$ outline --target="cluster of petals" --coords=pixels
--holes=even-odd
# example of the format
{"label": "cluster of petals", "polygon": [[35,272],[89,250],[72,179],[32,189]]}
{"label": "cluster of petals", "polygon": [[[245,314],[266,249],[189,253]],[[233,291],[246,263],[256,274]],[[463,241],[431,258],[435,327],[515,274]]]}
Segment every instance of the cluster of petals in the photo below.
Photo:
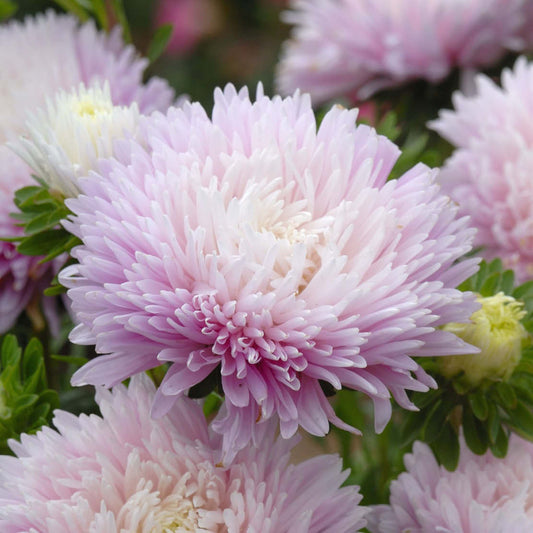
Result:
{"label": "cluster of petals", "polygon": [[512,70],[504,70],[500,87],[486,76],[479,74],[476,79],[476,94],[470,97],[456,92],[453,99],[455,110],[442,111],[438,120],[431,123],[431,127],[457,147],[444,166],[440,178],[443,189],[459,204],[460,212],[471,216],[472,224],[478,230],[475,241],[476,245],[482,247],[480,254],[489,260],[500,256],[506,267],[514,269],[517,279],[522,282],[533,278],[533,187],[531,181],[533,170],[533,125],[529,119],[533,111],[533,65],[521,56]]}
{"label": "cluster of petals", "polygon": [[114,143],[116,139],[135,138],[140,116],[136,102],[128,106],[113,105],[108,85],[106,81],[102,86],[98,83],[87,89],[83,84],[70,91],[57,91],[54,101],[48,99],[46,109],[39,109],[28,117],[26,135],[17,142],[10,145],[30,166],[35,174],[51,188],[67,197],[79,194],[77,183],[78,178],[85,175],[96,166],[99,159],[112,157],[114,153]]}
{"label": "cluster of petals", "polygon": [[[118,29],[107,35],[98,30],[92,21],[79,26],[76,17],[50,12],[0,25],[0,62],[2,69],[0,84],[0,151],[1,237],[18,236],[19,230],[8,214],[14,210],[12,199],[15,189],[34,184],[29,167],[21,162],[5,148],[5,143],[15,141],[26,132],[27,113],[40,107],[60,89],[67,90],[82,83],[87,85],[108,82],[113,100],[116,104],[127,105],[136,101],[141,112],[148,113],[154,110],[165,110],[173,100],[173,93],[164,80],[154,79],[143,85],[142,78],[147,61],[136,56],[133,46],[124,46]],[[47,270],[37,267],[37,260],[21,257],[11,243],[0,242],[0,331],[5,331],[15,320],[36,287],[35,282]]]}
{"label": "cluster of petals", "polygon": [[462,441],[459,465],[455,471],[450,472],[438,464],[429,447],[424,443],[416,442],[412,453],[405,456],[406,471],[391,483],[390,505],[375,506],[369,516],[369,530],[373,533],[395,533],[407,531],[414,533],[440,532],[445,533],[530,533],[533,529],[533,444],[511,434],[508,452],[504,459],[495,458],[490,451],[481,456],[474,455]]}
{"label": "cluster of petals", "polygon": [[466,322],[477,307],[472,295],[454,289],[477,269],[475,260],[456,261],[470,250],[473,232],[435,182],[437,171],[418,164],[398,180],[386,181],[400,151],[394,144],[365,125],[354,126],[357,112],[336,107],[327,112],[318,130],[308,95],[268,99],[259,87],[256,102],[250,101],[247,91],[216,90],[212,119],[197,102],[144,119],[144,142],[123,142],[117,149],[117,159],[102,161],[98,171],[79,181],[83,194],[66,202],[74,215],[64,226],[84,242],[72,252],[79,263],[66,268],[59,277],[68,292],[78,324],[69,337],[77,344],[94,344],[100,354],[76,373],[72,383],[111,386],[136,373],[168,362],[170,366],[156,396],[153,414],[157,416],[167,411],[178,396],[207,379],[220,384],[227,401],[213,427],[224,435],[226,450],[242,448],[254,438],[260,422],[278,414],[282,437],[289,438],[300,426],[316,436],[328,433],[329,421],[346,428],[335,415],[324,393],[346,387],[364,392],[374,400],[376,429],[380,431],[391,417],[390,392],[403,407],[413,409],[405,390],[426,390],[435,383],[411,357],[469,353],[473,348],[440,327],[447,322]]}
{"label": "cluster of petals", "polygon": [[277,84],[281,94],[290,94],[297,88],[309,92],[315,103],[346,95],[356,100],[363,100],[380,90],[397,86],[412,80],[423,79],[433,83],[441,81],[455,68],[468,69],[489,66],[499,59],[510,49],[522,49],[527,46],[525,21],[530,2],[524,0],[293,0],[290,5],[292,9],[284,14],[285,21],[293,25],[292,36],[285,44],[277,75]]}
{"label": "cluster of petals", "polygon": [[102,415],[76,416],[64,411],[56,411],[53,422],[57,431],[47,427],[33,436],[22,434],[19,442],[11,441],[10,445],[16,457],[0,456],[0,528],[3,533],[26,531],[46,533],[201,532],[218,533],[315,533],[330,531],[351,533],[365,526],[367,509],[358,505],[362,497],[355,486],[340,487],[349,473],[342,470],[342,461],[337,455],[321,455],[295,465],[289,463],[290,453],[297,440],[274,439],[274,425],[265,425],[260,446],[249,448],[239,453],[231,464],[220,464],[219,438],[210,431],[199,404],[183,397],[167,416],[154,421],[149,414],[155,387],[145,374],[132,379],[128,388],[121,385],[111,391],[100,389],[96,396]]}

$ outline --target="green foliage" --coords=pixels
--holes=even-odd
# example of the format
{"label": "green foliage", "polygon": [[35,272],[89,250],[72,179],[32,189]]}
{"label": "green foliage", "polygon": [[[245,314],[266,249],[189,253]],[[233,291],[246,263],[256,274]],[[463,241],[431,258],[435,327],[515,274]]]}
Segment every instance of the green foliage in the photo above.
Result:
{"label": "green foliage", "polygon": [[[397,143],[401,150],[401,154],[391,172],[390,179],[394,179],[398,178],[414,166],[420,162],[432,167],[436,167],[441,166],[444,160],[443,151],[440,146],[434,146],[436,142],[441,143],[441,140],[435,141],[432,133],[425,129],[414,128],[410,129],[406,129],[399,119],[398,114],[394,111],[388,111],[381,119],[376,126],[377,132],[382,135]],[[444,154],[448,151],[444,149]]]}
{"label": "green foliage", "polygon": [[11,0],[0,0],[0,20],[3,20],[8,18],[13,15],[16,11],[17,9],[17,5]]}
{"label": "green foliage", "polygon": [[6,335],[3,339],[0,352],[0,453],[5,454],[11,453],[6,441],[11,438],[18,438],[21,433],[34,433],[44,425],[49,423],[53,409],[57,408],[59,403],[58,396],[54,390],[48,389],[45,368],[42,345],[36,338],[32,339],[23,352],[14,335]]}
{"label": "green foliage", "polygon": [[[449,470],[453,470],[457,465],[459,445],[458,437],[461,426],[466,445],[476,454],[483,454],[489,449],[497,457],[504,457],[507,452],[509,435],[511,431],[533,441],[533,350],[530,339],[522,348],[521,360],[508,381],[486,379],[477,386],[473,386],[460,374],[449,379],[439,375],[437,360],[422,362],[425,369],[437,377],[438,389],[425,393],[414,393],[411,398],[420,411],[408,413],[404,419],[402,429],[403,445],[418,439],[423,440],[431,446],[438,460]],[[533,281],[514,288],[514,276],[512,271],[504,270],[500,260],[496,259],[490,263],[482,262],[478,272],[460,286],[461,290],[474,292],[486,297],[502,292],[523,302],[527,314],[521,321],[531,336],[533,321]]]}
{"label": "green foliage", "polygon": [[167,24],[158,28],[154,35],[150,44],[147,51],[147,56],[151,64],[158,59],[165,50],[172,36],[173,30],[173,25]]}
{"label": "green foliage", "polygon": [[[20,212],[11,214],[24,230],[24,235],[10,239],[17,243],[17,248],[20,253],[32,256],[44,256],[41,262],[47,262],[64,253],[69,253],[74,246],[80,243],[79,239],[68,232],[59,225],[60,221],[68,216],[70,212],[64,204],[64,197],[51,190],[41,182],[39,185],[25,187],[16,191],[14,201]],[[61,287],[56,283],[47,295],[55,294],[62,291]]]}

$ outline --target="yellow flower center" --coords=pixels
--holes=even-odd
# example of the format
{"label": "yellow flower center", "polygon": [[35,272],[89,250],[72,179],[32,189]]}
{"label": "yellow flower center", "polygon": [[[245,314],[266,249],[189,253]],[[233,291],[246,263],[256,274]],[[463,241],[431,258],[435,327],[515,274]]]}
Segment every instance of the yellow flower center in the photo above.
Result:
{"label": "yellow flower center", "polygon": [[511,297],[501,292],[491,297],[477,297],[482,307],[471,316],[471,323],[467,324],[451,323],[445,326],[445,330],[452,332],[470,344],[480,348],[480,354],[457,355],[439,358],[440,370],[445,377],[452,377],[462,372],[470,384],[475,386],[485,379],[506,380],[510,377],[520,360],[524,341],[528,337],[528,333],[520,321],[526,314],[523,303]]}

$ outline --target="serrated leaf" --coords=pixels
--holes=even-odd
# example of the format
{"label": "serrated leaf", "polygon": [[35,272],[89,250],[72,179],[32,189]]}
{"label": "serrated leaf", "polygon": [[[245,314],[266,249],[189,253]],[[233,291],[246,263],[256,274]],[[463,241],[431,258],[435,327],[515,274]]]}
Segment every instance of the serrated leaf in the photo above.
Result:
{"label": "serrated leaf", "polygon": [[431,443],[431,447],[438,461],[449,471],[454,471],[457,467],[459,459],[460,447],[458,437],[450,423],[446,423],[443,428],[439,439]]}
{"label": "serrated leaf", "polygon": [[158,59],[165,50],[172,36],[173,30],[172,24],[167,24],[158,28],[155,33],[149,46],[147,53],[147,57],[151,63]]}
{"label": "serrated leaf", "polygon": [[479,455],[483,455],[487,451],[489,440],[487,431],[483,423],[475,417],[472,411],[466,406],[464,405],[462,421],[464,438],[466,443],[472,452]]}

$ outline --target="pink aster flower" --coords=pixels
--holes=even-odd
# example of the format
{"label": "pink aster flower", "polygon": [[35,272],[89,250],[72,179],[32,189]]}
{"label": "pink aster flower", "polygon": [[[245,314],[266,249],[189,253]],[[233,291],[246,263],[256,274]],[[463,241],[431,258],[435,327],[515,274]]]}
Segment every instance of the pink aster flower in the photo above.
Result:
{"label": "pink aster flower", "polygon": [[488,66],[501,58],[508,49],[520,49],[525,45],[521,36],[527,0],[292,0],[292,10],[284,13],[284,21],[294,25],[292,37],[285,45],[277,76],[278,89],[284,94],[291,94],[297,87],[310,93],[316,103],[346,94],[361,101],[379,90],[397,86],[411,80],[424,79],[434,84],[445,78],[453,68],[478,68]]}
{"label": "pink aster flower", "polygon": [[70,335],[74,343],[95,345],[99,356],[77,372],[73,382],[112,385],[136,373],[167,362],[171,364],[155,398],[154,415],[163,414],[178,397],[207,378],[219,380],[227,405],[213,426],[225,436],[225,450],[243,448],[256,434],[258,423],[278,414],[282,437],[294,435],[299,425],[314,435],[326,435],[330,422],[346,428],[335,416],[323,390],[347,387],[368,393],[376,405],[376,428],[381,431],[390,417],[390,391],[405,408],[413,408],[404,390],[425,390],[434,383],[411,357],[469,352],[473,348],[438,326],[451,321],[465,322],[476,307],[472,297],[453,288],[477,269],[474,260],[455,263],[470,248],[473,234],[465,219],[456,219],[456,208],[435,184],[436,171],[419,164],[398,180],[386,181],[399,153],[398,147],[366,125],[354,126],[357,112],[334,107],[317,127],[308,95],[268,99],[259,86],[256,103],[250,101],[247,91],[217,90],[211,119],[198,103],[153,116],[145,123],[147,149],[135,142],[123,143],[117,154],[119,159],[102,162],[99,173],[79,181],[83,195],[66,202],[76,216],[64,225],[84,242],[72,252],[80,264],[64,270],[60,280],[67,288],[79,324]]}
{"label": "pink aster flower", "polygon": [[445,533],[528,533],[533,531],[533,444],[512,434],[509,443],[508,455],[503,459],[496,459],[489,450],[484,456],[475,455],[462,443],[459,465],[453,473],[438,464],[429,447],[425,443],[415,442],[412,454],[405,456],[406,472],[401,474],[391,485],[390,505],[377,505],[369,516],[369,530],[373,533],[395,533],[407,531],[414,533],[440,532]]}
{"label": "pink aster flower", "polygon": [[[16,139],[26,131],[27,113],[41,106],[60,89],[71,89],[82,83],[88,86],[107,81],[115,104],[127,105],[135,101],[142,112],[148,113],[155,109],[166,110],[173,98],[173,93],[164,80],[154,79],[143,85],[142,77],[147,61],[136,56],[133,47],[124,45],[117,30],[108,35],[98,31],[92,21],[80,26],[74,17],[56,14],[51,11],[45,14],[27,18],[22,22],[14,21],[0,26],[0,63],[3,67],[0,82],[0,95],[2,103],[0,108],[0,234],[3,238],[21,234],[8,214],[16,209],[11,201],[15,190],[26,185],[32,185],[31,170],[5,148],[5,143]],[[24,257],[17,253],[13,244],[0,241],[0,334],[12,326],[20,312],[36,292],[38,282],[49,270],[37,265],[37,259]]]}
{"label": "pink aster flower", "polygon": [[214,0],[158,0],[156,14],[157,25],[172,24],[173,32],[167,48],[168,52],[179,55],[188,53],[205,37],[216,31],[222,23],[222,14]]}
{"label": "pink aster flower", "polygon": [[477,94],[469,97],[456,93],[453,100],[455,111],[442,111],[439,118],[430,125],[457,148],[444,166],[440,180],[444,189],[459,205],[461,213],[470,215],[474,226],[478,229],[474,244],[483,247],[481,254],[488,259],[500,257],[507,268],[513,268],[520,282],[533,278],[533,188],[530,180],[533,170],[533,126],[529,118],[533,110],[533,66],[523,57],[516,62],[514,69],[503,71],[501,88],[488,78],[482,75],[477,76]]}
{"label": "pink aster flower", "polygon": [[57,410],[53,422],[58,431],[46,427],[34,436],[22,435],[21,442],[11,441],[10,445],[17,457],[0,456],[0,528],[3,533],[38,531],[42,533],[70,533],[171,532],[286,533],[352,532],[365,526],[364,514],[368,511],[359,505],[361,497],[356,486],[341,487],[349,472],[342,472],[342,462],[337,455],[318,456],[297,465],[289,464],[289,455],[297,439],[289,441],[274,438],[274,425],[265,425],[260,446],[241,451],[232,463],[222,465],[216,436],[210,432],[199,405],[183,397],[168,415],[155,422],[149,415],[155,388],[145,375],[132,379],[129,388],[120,385],[112,391],[98,390],[97,397],[102,416],[77,416]]}

